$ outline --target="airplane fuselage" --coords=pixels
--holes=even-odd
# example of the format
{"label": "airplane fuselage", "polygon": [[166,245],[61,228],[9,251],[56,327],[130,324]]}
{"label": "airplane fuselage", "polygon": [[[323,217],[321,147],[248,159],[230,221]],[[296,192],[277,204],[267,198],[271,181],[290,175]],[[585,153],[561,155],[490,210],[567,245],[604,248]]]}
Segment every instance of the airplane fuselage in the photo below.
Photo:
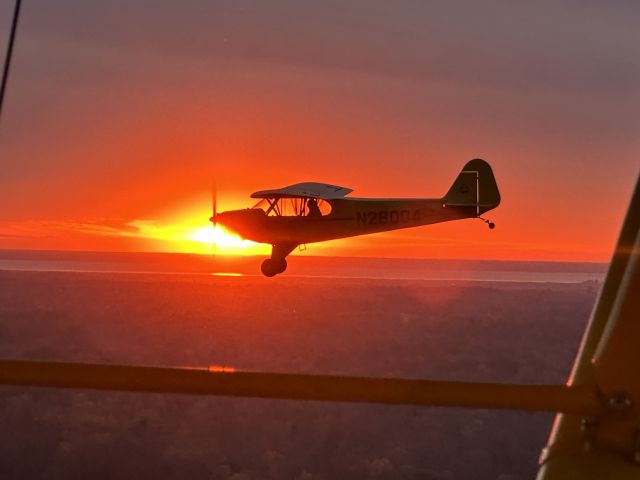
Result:
{"label": "airplane fuselage", "polygon": [[442,199],[377,199],[341,198],[326,201],[331,205],[331,213],[320,217],[298,216],[268,216],[262,209],[247,209],[224,212],[219,215],[218,222],[228,229],[247,239],[260,243],[279,244],[303,244],[419,226],[466,218],[476,217],[478,212],[476,206],[447,206]]}

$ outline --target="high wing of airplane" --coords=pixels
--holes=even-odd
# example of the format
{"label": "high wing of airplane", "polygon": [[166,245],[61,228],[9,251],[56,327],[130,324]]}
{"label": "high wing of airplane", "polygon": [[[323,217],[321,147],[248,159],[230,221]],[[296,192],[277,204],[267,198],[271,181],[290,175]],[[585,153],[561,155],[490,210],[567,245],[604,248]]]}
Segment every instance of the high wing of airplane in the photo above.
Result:
{"label": "high wing of airplane", "polygon": [[492,229],[496,225],[480,216],[497,207],[500,202],[500,194],[490,165],[482,159],[473,159],[466,164],[446,194],[439,198],[358,198],[346,197],[352,190],[344,187],[314,182],[301,183],[282,188],[255,192],[250,196],[260,200],[253,208],[229,211],[219,213],[215,211],[210,219],[214,224],[218,224],[246,239],[272,245],[272,256],[263,262],[261,268],[264,275],[271,277],[285,271],[287,267],[286,256],[300,245],[393,230],[420,226],[468,218],[480,218]]}

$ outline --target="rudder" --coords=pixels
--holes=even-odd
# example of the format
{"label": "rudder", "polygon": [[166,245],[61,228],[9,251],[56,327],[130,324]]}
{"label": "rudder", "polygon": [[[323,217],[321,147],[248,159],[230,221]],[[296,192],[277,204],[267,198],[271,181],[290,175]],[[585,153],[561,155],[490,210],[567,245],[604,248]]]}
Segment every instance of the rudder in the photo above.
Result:
{"label": "rudder", "polygon": [[444,204],[452,206],[476,206],[478,216],[485,212],[497,207],[500,203],[500,194],[490,165],[485,161],[481,159],[475,159],[470,161],[465,165],[447,193],[442,199]]}

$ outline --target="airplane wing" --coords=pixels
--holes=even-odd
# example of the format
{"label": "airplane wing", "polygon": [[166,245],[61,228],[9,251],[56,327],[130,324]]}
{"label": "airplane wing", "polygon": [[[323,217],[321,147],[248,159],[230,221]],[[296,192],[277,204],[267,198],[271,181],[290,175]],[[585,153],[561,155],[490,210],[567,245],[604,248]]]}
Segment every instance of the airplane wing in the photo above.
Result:
{"label": "airplane wing", "polygon": [[334,185],[314,182],[304,182],[277,189],[258,191],[251,194],[251,198],[297,198],[312,197],[326,200],[330,199],[341,198],[354,191],[348,188]]}

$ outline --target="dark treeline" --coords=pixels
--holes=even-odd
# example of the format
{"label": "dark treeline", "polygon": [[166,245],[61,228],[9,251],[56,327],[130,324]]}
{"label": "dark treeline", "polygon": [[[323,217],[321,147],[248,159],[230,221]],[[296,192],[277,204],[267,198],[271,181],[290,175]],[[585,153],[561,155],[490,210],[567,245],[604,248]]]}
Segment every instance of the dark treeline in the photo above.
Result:
{"label": "dark treeline", "polygon": [[[59,360],[165,365],[225,365],[255,370],[395,376],[486,381],[556,383],[565,381],[598,288],[592,284],[506,284],[281,278],[273,280],[258,278],[0,272],[0,357],[9,358]],[[96,478],[325,479],[350,478],[403,479],[528,479],[534,475],[538,455],[545,442],[554,416],[547,414],[263,400],[17,388],[4,386],[0,391],[0,478]]]}

